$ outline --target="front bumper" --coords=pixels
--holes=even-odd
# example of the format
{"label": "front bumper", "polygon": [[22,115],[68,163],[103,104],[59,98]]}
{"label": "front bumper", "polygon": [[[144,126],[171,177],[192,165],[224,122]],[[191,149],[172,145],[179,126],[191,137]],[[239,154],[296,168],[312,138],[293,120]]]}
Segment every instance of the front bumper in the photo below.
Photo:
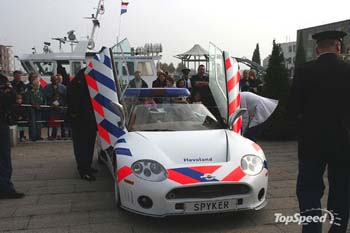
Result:
{"label": "front bumper", "polygon": [[[172,181],[166,180],[162,182],[151,182],[140,179],[133,175],[127,178],[134,182],[120,182],[118,186],[119,186],[121,202],[121,207],[129,211],[148,216],[161,217],[172,215],[202,214],[226,212],[259,209],[263,208],[266,204],[267,183],[268,179],[264,172],[263,172],[257,176],[246,177],[240,182],[208,182],[196,184],[186,185],[177,184]],[[194,192],[194,196],[183,196],[178,198],[174,197],[173,199],[169,198],[169,193],[175,189],[181,189],[185,187],[192,187],[194,191],[198,188],[202,189],[208,187],[209,193],[211,186],[215,185],[243,185],[249,188],[249,192],[235,193],[231,195],[225,192],[221,197],[219,194],[213,195],[201,196]],[[228,209],[215,209],[207,211],[189,211],[187,207],[189,203],[219,203],[223,201],[233,203],[233,207]],[[148,197],[152,202],[152,206],[142,207],[139,201],[139,197]]]}

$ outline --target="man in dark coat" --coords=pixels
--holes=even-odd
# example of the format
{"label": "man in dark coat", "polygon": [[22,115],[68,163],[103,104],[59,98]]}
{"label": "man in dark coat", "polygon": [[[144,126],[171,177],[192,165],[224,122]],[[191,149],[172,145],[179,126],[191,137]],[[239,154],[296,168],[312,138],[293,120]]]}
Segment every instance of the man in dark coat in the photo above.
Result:
{"label": "man in dark coat", "polygon": [[23,74],[21,71],[17,70],[13,72],[13,81],[11,82],[12,86],[18,95],[19,94],[24,94],[26,87],[26,86],[22,80],[22,76]]}
{"label": "man in dark coat", "polygon": [[210,96],[209,81],[209,77],[205,75],[205,66],[203,65],[199,65],[197,74],[191,77],[191,88],[192,86],[191,94],[193,99],[196,95],[199,95],[199,98],[202,103],[207,106],[211,104],[210,101]]}
{"label": "man in dark coat", "polygon": [[192,89],[191,80],[189,76],[190,76],[189,74],[191,70],[187,68],[183,68],[182,71],[183,74],[182,79],[179,79],[184,81],[184,87],[188,89],[191,92]]}
{"label": "man in dark coat", "polygon": [[148,86],[146,82],[141,78],[141,72],[139,71],[135,71],[134,76],[136,77],[129,82],[129,87],[132,88],[148,88]]}
{"label": "man in dark coat", "polygon": [[10,119],[11,109],[15,102],[16,97],[15,92],[6,77],[0,74],[0,199],[15,198],[21,198],[25,195],[16,191],[11,181],[12,169],[11,156],[10,133],[9,125],[11,120]]}
{"label": "man in dark coat", "polygon": [[92,174],[98,170],[91,167],[93,159],[95,141],[96,137],[96,122],[88,88],[84,75],[85,69],[81,69],[74,79],[69,84],[67,90],[67,104],[68,108],[67,110],[68,116],[71,122],[72,134],[74,153],[77,164],[77,168],[82,179],[93,181],[97,178]]}
{"label": "man in dark coat", "polygon": [[[350,171],[348,167],[350,160],[350,110],[349,106],[350,94],[350,65],[341,60],[338,56],[341,50],[341,40],[347,34],[339,31],[327,31],[314,34],[313,39],[317,40],[317,51],[318,58],[297,68],[291,91],[290,102],[290,112],[294,118],[298,119],[300,125],[298,142],[299,172],[297,182],[297,193],[301,215],[324,216],[325,212],[320,211],[321,205],[320,201],[324,192],[323,174],[328,166],[329,195],[327,209],[333,212],[336,218],[329,232],[346,232],[349,215],[349,203],[350,191],[349,183]],[[315,233],[322,232],[322,223],[309,223],[303,226],[303,232],[310,232]]]}
{"label": "man in dark coat", "polygon": [[192,76],[191,81],[191,87],[192,85],[191,93],[191,97],[194,103],[195,102],[200,102],[207,107],[210,112],[219,120],[223,119],[222,118],[216,104],[212,93],[209,87],[209,78],[205,73],[205,66],[201,64],[198,68],[198,71],[196,75]]}

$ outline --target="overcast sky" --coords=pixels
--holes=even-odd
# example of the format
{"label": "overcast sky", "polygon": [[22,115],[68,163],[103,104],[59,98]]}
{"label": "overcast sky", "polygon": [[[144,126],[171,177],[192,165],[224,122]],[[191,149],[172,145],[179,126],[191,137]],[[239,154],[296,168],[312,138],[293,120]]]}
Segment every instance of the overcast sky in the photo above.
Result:
{"label": "overcast sky", "polygon": [[[260,46],[261,59],[265,58],[271,51],[273,38],[279,43],[296,40],[296,30],[308,27],[350,19],[350,0],[331,1],[313,0],[264,0],[247,0],[243,1],[229,0],[129,0],[128,13],[121,15],[121,38],[128,37],[131,46],[142,46],[146,43],[163,43],[163,62],[179,62],[172,56],[186,51],[197,43],[208,49],[209,41],[213,42],[222,49],[230,52],[232,56],[240,57],[244,56],[250,59],[257,42]],[[91,21],[82,18],[96,12],[93,8],[97,6],[98,0],[0,0],[0,44],[13,45],[14,56],[29,53],[34,45],[40,51],[44,41],[50,41],[52,37],[64,37],[69,30],[75,30],[78,38],[86,37],[91,31]],[[97,49],[103,45],[112,46],[116,41],[120,17],[120,0],[105,0],[105,13],[101,18],[101,28],[97,30],[96,39]],[[56,47],[59,43],[53,42]]]}

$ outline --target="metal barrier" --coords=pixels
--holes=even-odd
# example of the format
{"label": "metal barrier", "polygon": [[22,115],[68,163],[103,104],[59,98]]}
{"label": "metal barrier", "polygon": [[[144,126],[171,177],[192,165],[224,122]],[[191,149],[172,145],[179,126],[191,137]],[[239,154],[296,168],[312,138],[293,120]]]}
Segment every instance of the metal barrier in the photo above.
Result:
{"label": "metal barrier", "polygon": [[[27,127],[28,131],[28,138],[32,141],[43,140],[43,138],[41,137],[43,129],[47,128],[47,139],[51,140],[60,139],[67,139],[71,137],[71,130],[66,120],[66,113],[67,107],[65,106],[36,105],[27,104],[15,105],[15,111],[17,130],[17,134],[16,138],[20,138],[20,141],[25,141],[26,138],[24,132]],[[26,110],[22,110],[23,107]],[[19,118],[23,118],[19,120]]]}

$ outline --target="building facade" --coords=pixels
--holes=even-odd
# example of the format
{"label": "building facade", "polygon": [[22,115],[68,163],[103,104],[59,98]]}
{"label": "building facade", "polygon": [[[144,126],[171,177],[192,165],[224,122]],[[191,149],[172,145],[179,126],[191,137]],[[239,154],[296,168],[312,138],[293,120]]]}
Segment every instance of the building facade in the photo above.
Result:
{"label": "building facade", "polygon": [[313,27],[298,30],[297,33],[297,43],[303,43],[303,46],[305,54],[306,61],[308,61],[312,60],[316,58],[316,51],[315,53],[316,46],[316,42],[312,39],[312,35],[318,32],[332,30],[345,31],[348,35],[344,37],[342,45],[342,54],[345,56],[349,54],[350,52],[350,20],[343,20],[345,21],[341,21]]}
{"label": "building facade", "polygon": [[290,79],[291,78],[295,75],[294,74],[296,51],[296,42],[289,42],[285,43],[280,43],[281,49],[284,55],[284,57],[285,65],[288,71],[288,75]]}
{"label": "building facade", "polygon": [[0,45],[0,71],[4,73],[5,74],[10,74],[11,72],[11,68],[10,66],[11,62],[10,53],[11,55],[10,47],[8,46]]}

